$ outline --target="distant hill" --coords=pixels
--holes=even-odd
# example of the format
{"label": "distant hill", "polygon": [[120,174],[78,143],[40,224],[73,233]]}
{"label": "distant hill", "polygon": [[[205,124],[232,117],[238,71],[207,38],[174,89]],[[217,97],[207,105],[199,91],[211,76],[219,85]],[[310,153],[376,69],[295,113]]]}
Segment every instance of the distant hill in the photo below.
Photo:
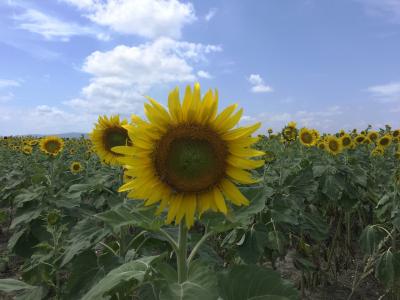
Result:
{"label": "distant hill", "polygon": [[71,132],[70,133],[52,134],[45,134],[47,135],[39,134],[32,134],[22,135],[25,136],[32,136],[36,137],[51,136],[58,136],[62,138],[79,138],[83,135],[86,138],[88,138],[88,134],[87,133]]}

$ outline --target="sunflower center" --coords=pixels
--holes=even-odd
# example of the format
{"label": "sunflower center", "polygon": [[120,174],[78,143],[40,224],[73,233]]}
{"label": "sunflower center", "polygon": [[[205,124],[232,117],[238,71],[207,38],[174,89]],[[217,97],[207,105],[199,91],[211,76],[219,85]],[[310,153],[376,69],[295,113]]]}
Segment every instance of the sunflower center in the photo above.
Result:
{"label": "sunflower center", "polygon": [[304,143],[308,144],[312,143],[313,139],[313,136],[308,132],[304,132],[303,134],[302,132],[301,138]]}
{"label": "sunflower center", "polygon": [[333,141],[329,141],[329,148],[333,151],[337,151],[338,149],[338,143],[336,141],[332,140]]}
{"label": "sunflower center", "polygon": [[160,140],[153,154],[156,170],[160,179],[179,192],[197,192],[209,189],[220,181],[225,174],[225,164],[227,152],[226,145],[216,132],[207,127],[198,125],[182,125],[170,129]]}
{"label": "sunflower center", "polygon": [[80,165],[78,164],[74,164],[73,167],[74,170],[79,170],[80,169]]}
{"label": "sunflower center", "polygon": [[48,141],[45,146],[45,149],[50,153],[54,153],[58,152],[61,147],[59,143],[60,142],[54,141]]}
{"label": "sunflower center", "polygon": [[131,144],[128,135],[127,130],[121,127],[115,127],[111,128],[108,128],[105,133],[103,137],[103,141],[106,149],[111,152],[111,148],[115,147],[116,146],[124,146],[129,145]]}

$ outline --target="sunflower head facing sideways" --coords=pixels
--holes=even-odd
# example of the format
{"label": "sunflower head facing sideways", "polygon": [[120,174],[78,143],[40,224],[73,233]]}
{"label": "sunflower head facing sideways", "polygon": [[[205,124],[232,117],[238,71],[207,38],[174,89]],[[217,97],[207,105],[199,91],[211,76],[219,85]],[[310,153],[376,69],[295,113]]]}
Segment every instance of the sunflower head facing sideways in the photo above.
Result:
{"label": "sunflower head facing sideways", "polygon": [[72,162],[70,166],[70,169],[71,173],[75,174],[80,173],[83,169],[83,167],[81,163],[79,162]]}
{"label": "sunflower head facing sideways", "polygon": [[31,154],[33,149],[32,146],[28,145],[24,145],[22,148],[22,152],[25,154],[29,155]]}
{"label": "sunflower head facing sideways", "polygon": [[296,140],[298,132],[297,128],[296,127],[297,124],[296,123],[292,121],[293,122],[289,122],[282,130],[282,136],[284,140],[284,141],[288,141],[288,142]]}
{"label": "sunflower head facing sideways", "polygon": [[316,138],[315,130],[306,128],[302,128],[299,132],[299,137],[300,143],[307,147],[310,147],[315,145],[317,141],[317,136]]}
{"label": "sunflower head facing sideways", "polygon": [[193,90],[187,86],[182,104],[179,98],[179,91],[176,87],[168,96],[168,110],[153,99],[149,98],[149,102],[144,105],[148,122],[136,116],[132,116],[132,124],[124,126],[133,141],[132,146],[113,147],[113,151],[125,155],[118,160],[127,167],[124,174],[133,178],[119,188],[119,192],[128,191],[128,198],[141,199],[145,200],[145,205],[160,203],[156,213],[160,213],[168,206],[167,223],[174,221],[177,225],[185,218],[186,226],[190,228],[193,225],[197,211],[199,216],[206,211],[211,210],[227,214],[228,210],[225,199],[238,206],[249,204],[249,200],[241,193],[235,184],[251,184],[257,182],[248,170],[264,166],[264,161],[251,159],[265,154],[250,147],[258,140],[250,136],[260,127],[260,123],[245,127],[234,128],[241,118],[243,109],[236,111],[237,104],[230,105],[218,115],[218,93],[210,90],[201,99],[200,86],[197,82]]}
{"label": "sunflower head facing sideways", "polygon": [[336,155],[343,151],[343,147],[341,141],[335,136],[334,136],[331,135],[326,138],[326,150],[330,153],[334,155]]}
{"label": "sunflower head facing sideways", "polygon": [[384,148],[385,148],[389,146],[391,144],[392,140],[392,136],[390,134],[386,134],[383,136],[379,139],[378,138],[377,145]]}
{"label": "sunflower head facing sideways", "polygon": [[101,160],[112,165],[119,165],[118,159],[122,155],[111,150],[113,147],[131,145],[131,141],[128,135],[128,131],[122,126],[127,125],[127,121],[125,120],[120,121],[118,114],[109,118],[106,116],[100,116],[96,124],[94,129],[90,135],[90,138],[93,144],[94,151],[97,153]]}
{"label": "sunflower head facing sideways", "polygon": [[55,136],[47,136],[49,137],[45,137],[40,140],[40,147],[41,151],[49,155],[54,156],[58,155],[62,150],[64,146],[64,142],[62,138]]}

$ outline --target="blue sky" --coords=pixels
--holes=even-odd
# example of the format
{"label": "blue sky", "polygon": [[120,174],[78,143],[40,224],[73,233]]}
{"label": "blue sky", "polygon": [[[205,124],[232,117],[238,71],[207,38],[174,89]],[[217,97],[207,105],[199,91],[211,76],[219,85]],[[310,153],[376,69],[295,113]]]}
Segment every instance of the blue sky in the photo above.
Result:
{"label": "blue sky", "polygon": [[218,88],[221,107],[236,101],[246,112],[241,124],[262,121],[264,130],[269,127],[280,129],[285,123],[294,120],[301,126],[314,127],[325,132],[332,132],[340,129],[363,128],[370,124],[377,128],[389,124],[400,128],[400,0],[201,0],[194,1],[162,0],[63,0],[45,1],[0,0],[0,135],[38,133],[89,132],[100,114],[143,115],[144,95],[149,95],[165,104],[169,90],[199,81],[204,92],[209,88]]}

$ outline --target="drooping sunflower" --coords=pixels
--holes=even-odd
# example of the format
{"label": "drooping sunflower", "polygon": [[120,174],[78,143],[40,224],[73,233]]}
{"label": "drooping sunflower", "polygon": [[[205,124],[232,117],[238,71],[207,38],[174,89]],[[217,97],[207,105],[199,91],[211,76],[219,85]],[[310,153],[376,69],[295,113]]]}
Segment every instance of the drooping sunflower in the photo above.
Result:
{"label": "drooping sunflower", "polygon": [[71,173],[75,174],[80,173],[83,169],[83,167],[81,163],[76,161],[71,163],[70,168]]}
{"label": "drooping sunflower", "polygon": [[310,147],[315,145],[317,140],[314,130],[306,128],[301,128],[300,132],[299,133],[299,139],[301,143],[302,144],[307,147]]}
{"label": "drooping sunflower", "polygon": [[25,154],[29,155],[31,154],[33,149],[32,150],[32,146],[28,145],[24,145],[22,149],[22,152]]}
{"label": "drooping sunflower", "polygon": [[340,141],[336,136],[331,135],[326,138],[326,150],[330,153],[334,155],[336,155],[342,152],[343,146],[342,148],[342,144]]}
{"label": "drooping sunflower", "polygon": [[292,141],[296,140],[298,133],[298,131],[296,127],[296,123],[292,121],[293,122],[289,122],[282,130],[282,136],[284,140],[289,142]]}
{"label": "drooping sunflower", "polygon": [[340,139],[341,143],[344,148],[350,148],[353,142],[352,143],[352,139],[350,135],[346,133],[340,137]]}
{"label": "drooping sunflower", "polygon": [[375,131],[370,131],[367,136],[370,140],[375,142],[378,138],[379,137],[379,133]]}
{"label": "drooping sunflower", "polygon": [[389,146],[391,144],[392,140],[392,136],[390,134],[386,134],[380,138],[377,142],[377,145],[382,147],[385,148]]}
{"label": "drooping sunflower", "polygon": [[128,131],[122,126],[127,125],[127,120],[120,121],[118,114],[109,118],[106,116],[100,116],[96,125],[93,131],[90,135],[94,150],[103,161],[112,165],[119,165],[118,159],[122,155],[111,150],[114,146],[122,146],[131,145],[131,140],[128,135]]}
{"label": "drooping sunflower", "polygon": [[160,202],[157,213],[161,213],[168,206],[167,223],[174,221],[177,225],[185,217],[187,227],[192,227],[197,211],[199,216],[206,211],[211,210],[227,214],[228,209],[224,198],[238,206],[250,204],[247,198],[241,193],[236,184],[251,184],[257,182],[248,170],[260,167],[265,163],[261,160],[254,160],[250,158],[264,155],[264,152],[250,148],[258,139],[250,136],[260,127],[260,123],[245,127],[234,128],[241,118],[243,110],[236,111],[237,105],[230,105],[217,116],[218,93],[209,90],[201,100],[200,85],[196,83],[193,90],[187,86],[182,104],[179,98],[179,91],[177,87],[169,94],[168,103],[169,111],[153,99],[148,98],[150,103],[145,103],[145,112],[148,122],[136,116],[132,117],[133,124],[124,126],[133,141],[132,146],[113,147],[113,151],[126,155],[118,160],[129,167],[124,173],[133,178],[119,188],[120,192],[129,191],[128,198],[145,199],[145,205],[151,205]]}
{"label": "drooping sunflower", "polygon": [[64,146],[64,142],[62,138],[55,136],[47,136],[49,137],[45,137],[40,140],[40,147],[41,151],[49,155],[55,156],[59,154],[62,150]]}

